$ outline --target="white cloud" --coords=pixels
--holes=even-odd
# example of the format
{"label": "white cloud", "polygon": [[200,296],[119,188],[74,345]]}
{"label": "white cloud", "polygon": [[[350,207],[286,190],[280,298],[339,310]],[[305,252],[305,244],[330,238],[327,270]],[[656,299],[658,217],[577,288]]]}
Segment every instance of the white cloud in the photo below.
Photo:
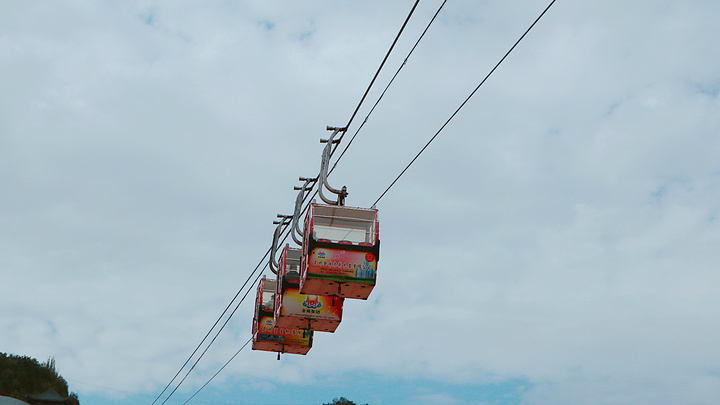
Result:
{"label": "white cloud", "polygon": [[[351,371],[393,378],[425,378],[467,386],[519,378],[530,381],[525,403],[711,403],[717,396],[718,277],[716,273],[718,235],[718,89],[720,60],[714,52],[716,2],[694,1],[680,5],[668,2],[573,4],[559,2],[380,203],[382,251],[378,286],[368,302],[346,301],[344,322],[334,335],[319,334],[310,355],[277,360],[269,353],[243,352],[215,382],[222,388],[237,381],[249,392],[310,380],[320,386],[327,376]],[[66,378],[86,382],[82,393],[100,393],[98,386],[133,392],[156,393],[178,369],[270,245],[275,213],[291,213],[296,179],[317,173],[325,125],[344,125],[405,16],[409,4],[325,4],[281,5],[270,3],[176,5],[148,2],[91,5],[30,3],[0,6],[0,75],[0,115],[0,247],[3,293],[0,297],[1,350],[44,359],[53,355]],[[349,204],[371,205],[546,4],[535,2],[449,2],[330,179],[331,184],[349,186]],[[251,310],[245,303],[181,392],[198,387],[248,339]],[[435,10],[440,3],[421,5],[368,100],[373,102]],[[461,398],[426,396],[433,403]],[[355,128],[367,114],[368,103],[355,120]]]}

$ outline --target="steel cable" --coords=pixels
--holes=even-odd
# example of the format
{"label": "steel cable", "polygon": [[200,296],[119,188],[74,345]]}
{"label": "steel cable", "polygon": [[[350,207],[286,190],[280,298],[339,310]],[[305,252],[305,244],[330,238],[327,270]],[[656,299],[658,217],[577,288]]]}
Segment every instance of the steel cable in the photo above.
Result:
{"label": "steel cable", "polygon": [[479,89],[488,79],[530,31],[545,14],[555,2],[557,0],[552,0],[549,4],[514,44],[476,87],[439,129],[409,163],[373,204],[376,205],[395,184],[400,178],[418,158],[444,129],[449,123],[467,103]]}

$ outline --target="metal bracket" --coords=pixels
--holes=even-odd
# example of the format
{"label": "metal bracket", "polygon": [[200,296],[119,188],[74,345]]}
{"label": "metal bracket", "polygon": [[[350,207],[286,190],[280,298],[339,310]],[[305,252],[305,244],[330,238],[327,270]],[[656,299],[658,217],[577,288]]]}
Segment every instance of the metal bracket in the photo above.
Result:
{"label": "metal bracket", "polygon": [[279,266],[275,258],[275,255],[277,251],[277,245],[284,226],[289,225],[292,218],[292,216],[278,214],[277,217],[282,219],[279,221],[273,221],[277,226],[274,232],[269,261],[269,265],[270,269],[273,273],[277,275]]}
{"label": "metal bracket", "polygon": [[303,246],[303,237],[304,233],[299,226],[299,219],[301,215],[302,207],[306,194],[306,192],[309,192],[317,181],[317,178],[304,178],[300,177],[299,180],[304,181],[303,185],[299,187],[295,186],[294,189],[300,191],[296,199],[293,217],[292,216],[291,235],[294,242],[300,246]]}
{"label": "metal bracket", "polygon": [[[335,140],[335,136],[340,132],[344,132],[346,128],[329,127],[328,125],[327,129],[333,131],[329,139],[325,140],[321,139],[321,142],[326,144],[323,150],[321,162],[321,169],[317,179],[321,184],[318,190],[321,199],[326,203],[330,205],[344,205],[345,198],[348,194],[345,186],[340,190],[334,188],[330,186],[327,180],[329,162],[332,151],[332,145],[339,142],[339,140]],[[332,200],[326,197],[323,193],[323,187],[332,193],[338,195],[338,200]]]}

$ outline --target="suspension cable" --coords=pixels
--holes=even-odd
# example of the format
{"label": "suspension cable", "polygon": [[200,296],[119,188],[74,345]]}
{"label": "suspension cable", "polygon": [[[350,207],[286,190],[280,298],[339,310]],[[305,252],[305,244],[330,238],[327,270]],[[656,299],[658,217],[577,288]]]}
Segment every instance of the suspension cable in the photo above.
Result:
{"label": "suspension cable", "polygon": [[386,93],[388,89],[392,84],[402,69],[407,63],[408,60],[442,9],[448,0],[444,0],[416,42],[383,91],[363,121],[349,141],[341,153],[328,173],[329,175],[335,169],[338,163],[350,146],[371,115]]}
{"label": "suspension cable", "polygon": [[524,38],[536,24],[545,14],[555,2],[557,0],[552,0],[544,10],[514,44],[491,70],[454,112],[410,162],[387,188],[378,198],[373,205],[377,204],[425,150],[443,130],[488,79],[515,48]]}
{"label": "suspension cable", "polygon": [[203,386],[202,386],[190,397],[182,404],[185,405],[189,402],[207,386],[219,373],[223,371],[236,356],[252,341],[252,337],[224,364]]}
{"label": "suspension cable", "polygon": [[[416,1],[399,31],[389,50],[388,51],[365,92],[350,119],[344,128],[347,129],[351,124],[369,92],[382,69],[389,56],[397,42],[400,36],[404,30],[408,22],[415,10],[420,0],[416,0]],[[341,139],[345,132],[342,132],[340,139]]]}
{"label": "suspension cable", "polygon": [[[218,336],[222,329],[221,328],[202,354],[197,360],[171,393],[168,396],[163,403],[164,405],[186,379],[215,340]],[[188,399],[186,401],[183,405],[188,403],[193,398],[221,372],[243,349],[252,339],[252,336],[225,364],[205,384]],[[222,328],[227,324],[252,289],[248,289],[243,297],[232,312],[226,321]],[[268,267],[267,261],[263,267],[263,271],[259,272],[251,285],[255,285],[263,274],[264,270]],[[282,239],[279,244],[284,243],[290,235],[288,231]],[[283,225],[282,233],[289,229],[290,225]],[[268,253],[272,254],[270,249],[262,259],[261,263],[265,261]],[[251,278],[260,265],[258,265],[253,273],[251,273]]]}
{"label": "suspension cable", "polygon": [[[255,268],[250,274],[223,312],[218,318],[205,336],[175,375],[154,401],[151,403],[154,405],[162,396],[177,378],[212,332],[246,286],[261,266],[270,251],[268,250]],[[224,323],[198,358],[185,376],[161,404],[165,404],[180,386],[184,381],[192,370],[198,363],[222,331],[244,300],[251,288],[250,287],[243,297],[237,304]]]}
{"label": "suspension cable", "polygon": [[[161,404],[164,405],[179,388],[212,345],[246,298],[252,289],[249,288],[230,314],[222,326],[217,332],[205,349],[173,390],[165,399]],[[247,283],[253,276],[257,270],[261,268],[262,263],[265,262],[265,266],[262,267],[263,271],[260,271],[252,282],[251,286],[256,284],[260,277],[268,266],[268,263],[264,261],[270,253],[271,255],[271,248],[265,254],[254,270],[250,275],[241,289],[244,288]],[[285,233],[283,238],[280,240],[279,245],[285,242],[289,236],[289,232],[285,234],[291,225],[287,224],[283,226],[281,234]],[[236,353],[233,358],[238,354]],[[221,369],[218,373],[223,370]]]}
{"label": "suspension cable", "polygon": [[[210,347],[215,341],[219,335],[222,330],[227,324],[252,289],[248,289],[243,297],[234,309],[221,328],[217,333],[212,340],[205,349],[185,375],[182,379],[174,389],[162,403],[164,405],[183,383],[209,349]],[[259,272],[255,280],[256,281],[259,279],[263,272]]]}

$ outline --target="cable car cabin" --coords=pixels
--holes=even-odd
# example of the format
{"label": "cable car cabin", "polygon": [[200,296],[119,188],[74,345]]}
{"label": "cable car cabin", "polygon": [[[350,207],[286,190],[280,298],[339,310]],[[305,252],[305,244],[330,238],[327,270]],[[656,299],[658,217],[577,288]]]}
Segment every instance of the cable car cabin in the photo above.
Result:
{"label": "cable car cabin", "polygon": [[313,331],[309,330],[305,330],[279,327],[274,326],[274,298],[277,282],[273,280],[269,280],[263,277],[258,284],[255,311],[253,321],[252,349],[282,353],[301,354],[306,354],[312,346]]}
{"label": "cable car cabin", "polygon": [[315,331],[334,332],[342,320],[343,298],[333,296],[307,295],[300,292],[300,264],[302,253],[300,249],[285,247],[280,258],[278,268],[278,281],[275,299],[275,326],[280,327],[302,329],[310,329]]}
{"label": "cable car cabin", "polygon": [[367,299],[376,283],[377,264],[379,257],[379,236],[377,210],[339,206],[335,206],[312,203],[305,218],[305,230],[301,270],[300,293],[359,299]]}

